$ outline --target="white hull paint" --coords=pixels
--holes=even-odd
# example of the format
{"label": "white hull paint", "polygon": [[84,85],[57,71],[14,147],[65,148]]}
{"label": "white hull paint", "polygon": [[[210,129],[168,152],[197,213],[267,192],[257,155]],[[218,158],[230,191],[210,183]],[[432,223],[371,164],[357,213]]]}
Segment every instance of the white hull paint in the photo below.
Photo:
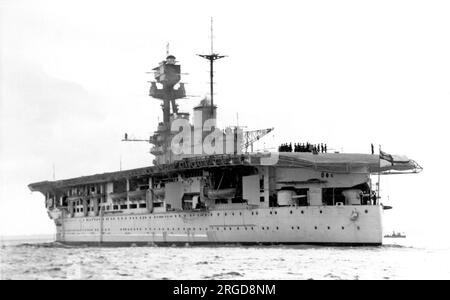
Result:
{"label": "white hull paint", "polygon": [[99,217],[85,217],[63,218],[57,229],[57,241],[68,244],[73,243],[106,245],[111,244],[175,244],[179,243],[200,244],[216,244],[231,243],[254,244],[278,243],[283,244],[328,244],[363,245],[382,245],[382,218],[383,208],[379,205],[359,206],[308,206],[221,210],[158,213],[150,214],[106,215]]}

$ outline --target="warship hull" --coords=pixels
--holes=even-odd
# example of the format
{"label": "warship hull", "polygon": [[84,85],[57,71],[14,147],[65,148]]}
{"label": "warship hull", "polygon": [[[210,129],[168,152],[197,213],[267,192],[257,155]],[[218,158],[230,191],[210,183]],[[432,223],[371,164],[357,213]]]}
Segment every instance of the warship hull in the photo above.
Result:
{"label": "warship hull", "polygon": [[130,245],[175,245],[256,244],[306,244],[329,245],[382,245],[382,206],[378,205],[354,206],[281,207],[248,209],[171,212],[156,214],[133,214],[116,216],[106,215],[94,217],[61,218],[61,222],[57,226],[57,241],[66,244],[77,244],[111,246]]}

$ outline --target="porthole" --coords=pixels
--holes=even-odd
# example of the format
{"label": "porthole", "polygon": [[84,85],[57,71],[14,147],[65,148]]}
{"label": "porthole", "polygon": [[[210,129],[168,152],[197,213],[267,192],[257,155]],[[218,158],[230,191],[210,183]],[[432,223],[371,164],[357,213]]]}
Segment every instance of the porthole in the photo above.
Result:
{"label": "porthole", "polygon": [[300,228],[301,227],[297,226],[297,230],[300,230]]}
{"label": "porthole", "polygon": [[328,225],[327,229],[330,230],[330,227]]}
{"label": "porthole", "polygon": [[322,210],[320,210],[320,214],[322,214]]}
{"label": "porthole", "polygon": [[301,214],[304,214],[304,211],[302,209]]}
{"label": "porthole", "polygon": [[357,226],[357,230],[360,230],[360,226]]}
{"label": "porthole", "polygon": [[272,211],[270,211],[270,214],[272,214]]}
{"label": "porthole", "polygon": [[341,229],[344,230],[344,227],[342,225]]}
{"label": "porthole", "polygon": [[368,210],[365,210],[366,215],[368,212]]}
{"label": "porthole", "polygon": [[290,213],[291,214],[294,212],[291,210]]}
{"label": "porthole", "polygon": [[317,226],[313,227],[316,229],[314,230],[317,230]]}
{"label": "porthole", "polygon": [[273,212],[276,214],[274,215],[277,215],[277,211]]}
{"label": "porthole", "polygon": [[279,227],[277,225],[276,230],[279,230]]}

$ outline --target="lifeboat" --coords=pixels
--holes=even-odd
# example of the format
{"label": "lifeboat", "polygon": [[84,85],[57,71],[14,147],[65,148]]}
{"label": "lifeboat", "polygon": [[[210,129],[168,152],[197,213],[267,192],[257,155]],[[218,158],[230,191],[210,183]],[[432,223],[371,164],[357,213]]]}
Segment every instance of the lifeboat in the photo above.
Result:
{"label": "lifeboat", "polygon": [[111,193],[110,196],[113,201],[119,201],[127,198],[127,192],[123,192],[121,193]]}
{"label": "lifeboat", "polygon": [[83,198],[82,196],[77,195],[75,196],[70,196],[66,199],[70,202],[75,202],[79,200],[81,201]]}
{"label": "lifeboat", "polygon": [[207,193],[207,197],[210,199],[220,199],[231,198],[235,196],[236,192],[236,188],[225,188],[227,189],[212,190],[208,190]]}
{"label": "lifeboat", "polygon": [[134,191],[130,191],[129,190],[128,195],[130,199],[131,200],[136,200],[145,199],[146,191],[147,190],[138,190]]}
{"label": "lifeboat", "polygon": [[164,197],[165,193],[165,188],[154,188],[153,191],[154,195],[158,197]]}

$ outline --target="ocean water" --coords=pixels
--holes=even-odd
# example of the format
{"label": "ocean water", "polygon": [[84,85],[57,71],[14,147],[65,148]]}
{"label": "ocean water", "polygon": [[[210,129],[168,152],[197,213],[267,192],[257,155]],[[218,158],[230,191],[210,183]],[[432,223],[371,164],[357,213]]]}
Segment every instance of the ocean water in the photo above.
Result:
{"label": "ocean water", "polygon": [[99,247],[67,246],[48,240],[35,240],[3,241],[0,250],[0,279],[7,279],[331,279],[450,279],[450,247],[412,246],[408,239],[386,239],[385,245],[377,247],[337,247],[315,246],[273,246],[245,247],[236,245],[211,247],[190,246],[182,247]]}

